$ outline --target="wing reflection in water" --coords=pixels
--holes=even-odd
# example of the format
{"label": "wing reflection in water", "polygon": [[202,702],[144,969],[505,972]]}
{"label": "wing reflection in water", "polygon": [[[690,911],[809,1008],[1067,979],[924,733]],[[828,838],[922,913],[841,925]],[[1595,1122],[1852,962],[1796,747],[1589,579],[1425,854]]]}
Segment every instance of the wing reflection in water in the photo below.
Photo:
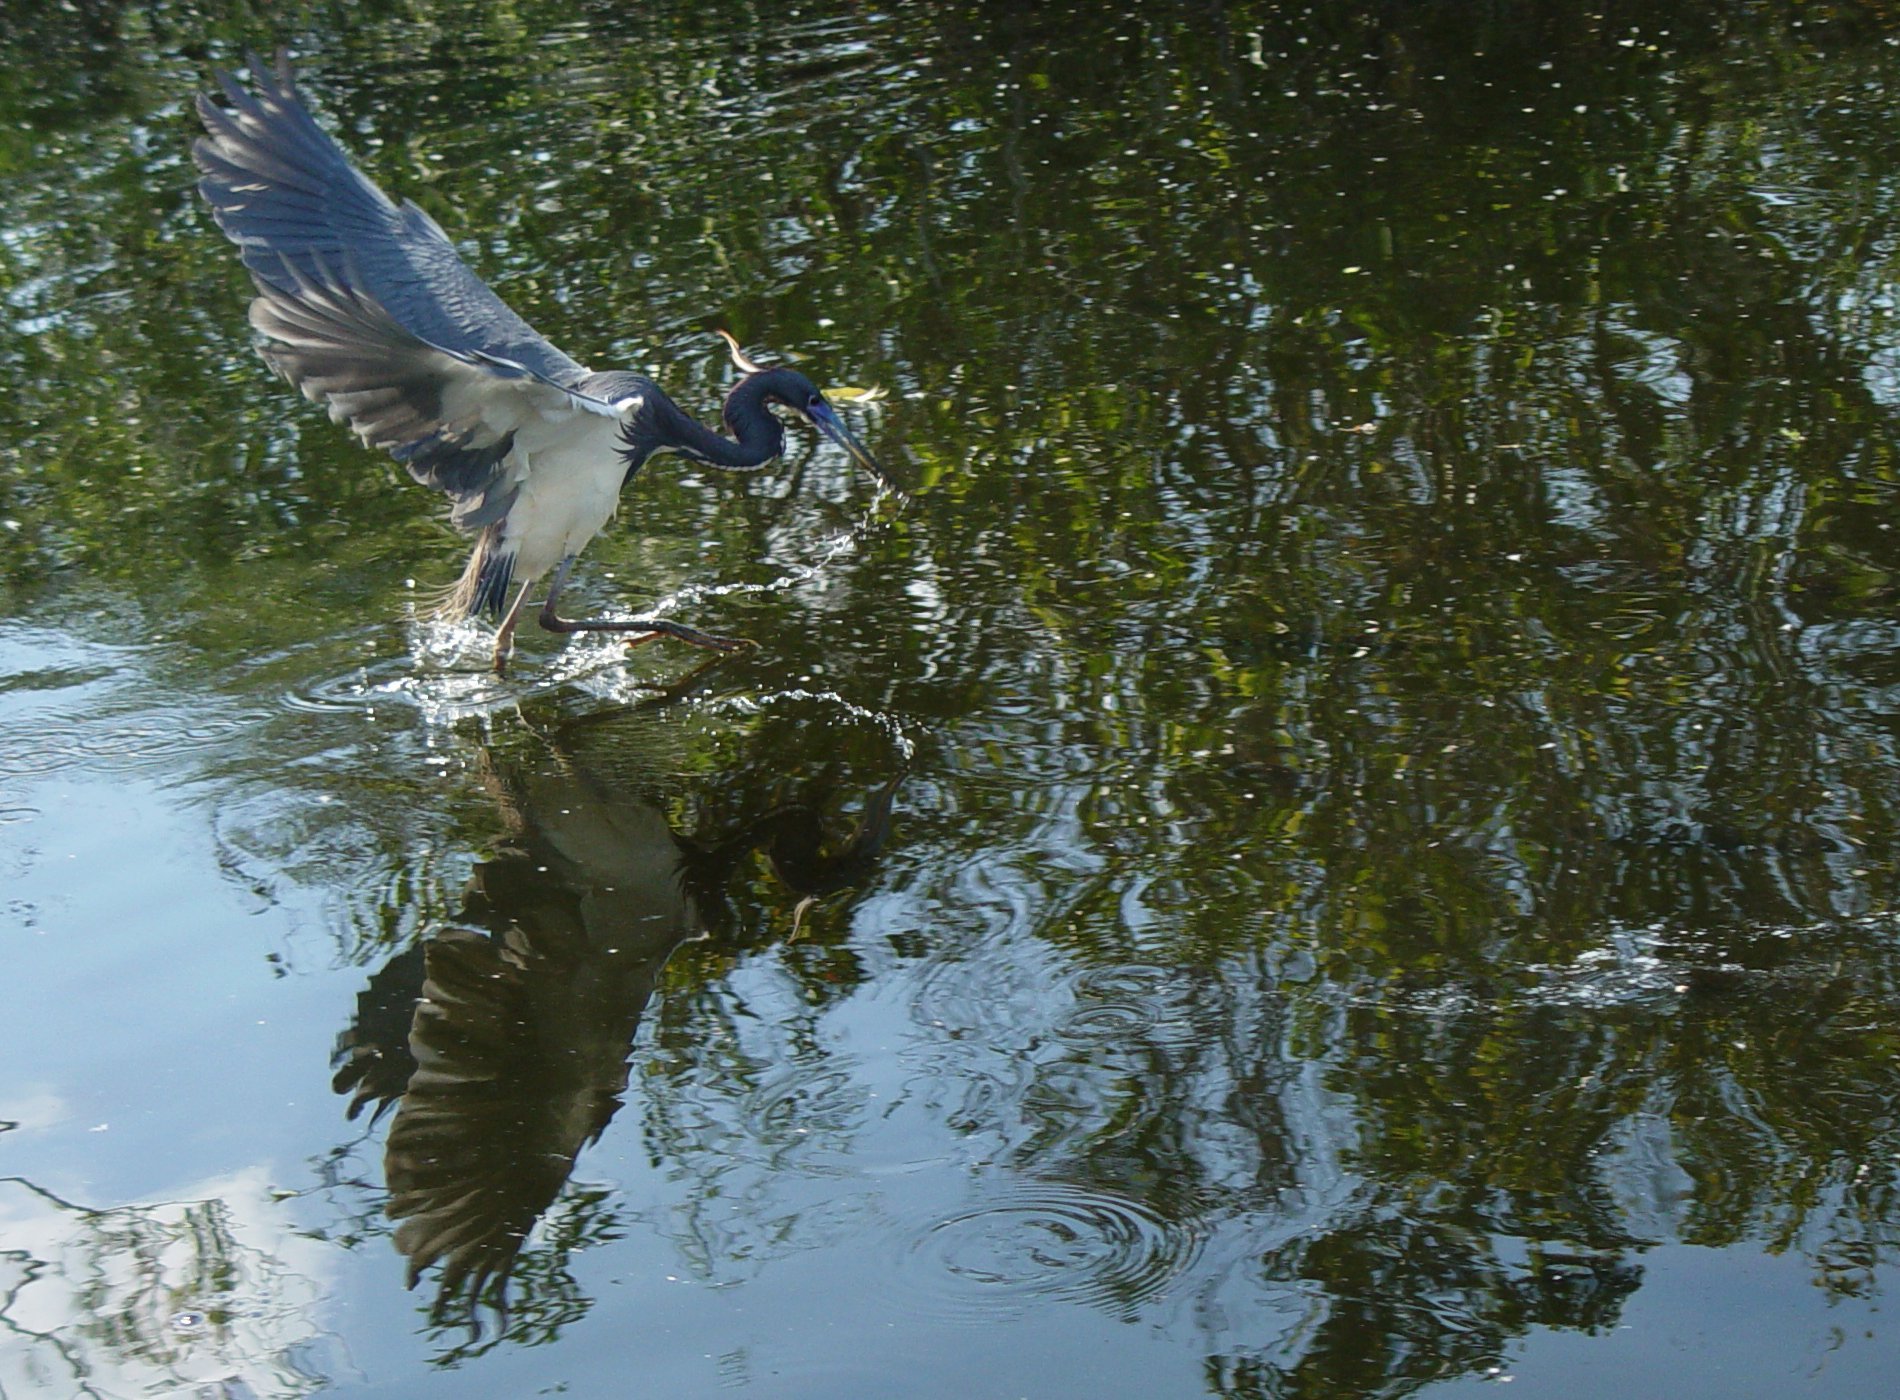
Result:
{"label": "wing reflection in water", "polygon": [[735,922],[724,886],[747,857],[759,851],[798,900],[793,926],[814,900],[860,882],[872,869],[889,833],[901,771],[866,796],[855,824],[827,818],[824,780],[788,803],[758,798],[778,785],[771,772],[718,774],[716,807],[746,806],[753,814],[687,837],[675,832],[653,799],[578,758],[575,744],[555,740],[522,762],[484,751],[481,764],[506,832],[472,874],[461,921],[393,957],[373,976],[337,1049],[335,1089],[351,1096],[350,1117],[394,1110],[385,1150],[387,1208],[413,1286],[424,1271],[439,1264],[437,1315],[485,1301],[504,1313],[507,1283],[530,1231],[559,1195],[583,1149],[598,1139],[623,1102],[634,1033],[670,954],[689,939],[730,936]]}

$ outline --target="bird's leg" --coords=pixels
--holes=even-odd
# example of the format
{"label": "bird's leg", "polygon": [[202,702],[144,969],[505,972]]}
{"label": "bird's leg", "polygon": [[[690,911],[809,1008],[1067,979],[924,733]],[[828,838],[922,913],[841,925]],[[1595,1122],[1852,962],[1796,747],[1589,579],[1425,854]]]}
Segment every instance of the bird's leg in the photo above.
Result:
{"label": "bird's leg", "polygon": [[504,617],[498,629],[493,660],[493,668],[497,676],[505,676],[507,664],[513,649],[513,639],[518,620],[527,600],[529,584],[524,581],[513,604]]}
{"label": "bird's leg", "polygon": [[539,623],[544,629],[558,633],[569,634],[588,631],[637,634],[629,638],[628,646],[640,645],[665,635],[701,648],[728,653],[747,650],[757,645],[748,639],[726,637],[706,632],[683,624],[661,619],[650,619],[630,621],[564,619],[556,613],[556,604],[574,557],[570,555],[562,560],[551,578],[548,596],[539,614]]}

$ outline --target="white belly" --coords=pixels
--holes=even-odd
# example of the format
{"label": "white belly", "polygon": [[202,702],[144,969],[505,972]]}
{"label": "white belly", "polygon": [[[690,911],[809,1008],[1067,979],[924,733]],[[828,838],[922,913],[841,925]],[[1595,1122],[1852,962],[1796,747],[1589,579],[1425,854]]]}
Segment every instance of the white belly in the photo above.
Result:
{"label": "white belly", "polygon": [[577,553],[614,517],[626,468],[617,450],[617,421],[588,415],[578,415],[564,423],[537,425],[520,433],[509,459],[510,470],[523,476],[519,494],[509,510],[502,532],[502,549],[516,554],[512,578],[519,584],[537,578],[569,556]]}

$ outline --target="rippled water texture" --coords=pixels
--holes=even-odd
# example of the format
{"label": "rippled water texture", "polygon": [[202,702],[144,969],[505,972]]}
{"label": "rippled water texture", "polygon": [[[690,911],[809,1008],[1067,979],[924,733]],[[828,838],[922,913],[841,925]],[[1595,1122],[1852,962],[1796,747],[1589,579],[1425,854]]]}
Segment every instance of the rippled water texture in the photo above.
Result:
{"label": "rippled water texture", "polygon": [[1066,1299],[1139,1315],[1140,1305],[1162,1292],[1192,1259],[1196,1245],[1191,1230],[1150,1212],[1137,1202],[1060,1183],[1044,1186],[1024,1181],[998,1199],[926,1224],[917,1234],[905,1270],[926,1293],[921,1310],[977,1323],[1015,1317],[1037,1302]]}
{"label": "rippled water texture", "polygon": [[[1065,4],[232,4],[79,0],[0,11],[0,1397],[243,1396],[1324,1397],[1413,1395],[1859,1397],[1891,1394],[1900,1348],[1886,1306],[1900,1240],[1899,625],[1899,42],[1875,5]],[[707,672],[683,648],[524,632],[510,676],[489,673],[490,630],[431,615],[465,555],[435,499],[272,376],[249,344],[246,276],[194,193],[192,98],[249,46],[289,45],[317,114],[394,194],[420,204],[524,317],[586,364],[651,373],[708,420],[735,375],[714,327],[851,395],[847,421],[906,487],[890,494],[796,425],[782,464],[743,479],[657,458],[578,565],[574,613],[666,616],[760,644]]]}

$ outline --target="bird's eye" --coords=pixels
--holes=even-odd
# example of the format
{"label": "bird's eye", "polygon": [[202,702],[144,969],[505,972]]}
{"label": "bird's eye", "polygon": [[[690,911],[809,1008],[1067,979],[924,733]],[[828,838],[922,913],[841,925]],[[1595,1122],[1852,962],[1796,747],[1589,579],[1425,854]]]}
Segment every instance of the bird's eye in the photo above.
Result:
{"label": "bird's eye", "polygon": [[815,413],[826,407],[826,402],[821,394],[813,394],[808,401],[807,406],[808,413]]}

